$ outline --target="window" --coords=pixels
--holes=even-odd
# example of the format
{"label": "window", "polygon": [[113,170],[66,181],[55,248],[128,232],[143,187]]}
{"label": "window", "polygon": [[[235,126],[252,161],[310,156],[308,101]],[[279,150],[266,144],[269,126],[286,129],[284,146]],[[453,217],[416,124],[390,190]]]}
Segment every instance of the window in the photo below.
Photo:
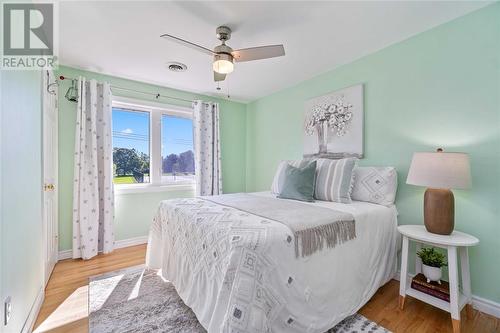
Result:
{"label": "window", "polygon": [[194,182],[194,160],[193,143],[192,120],[190,119],[164,114],[161,121],[162,125],[161,131],[162,159],[162,183],[171,183]]}
{"label": "window", "polygon": [[149,172],[150,166],[150,116],[148,112],[127,110],[113,107],[112,112],[113,134],[113,162],[114,184],[121,184],[148,183],[150,182]]}
{"label": "window", "polygon": [[187,185],[191,187],[194,185],[194,157],[192,119],[192,110],[187,108],[172,107],[161,104],[146,102],[141,102],[123,98],[117,98],[113,102],[112,117],[113,121],[113,163],[114,181],[117,189],[160,188],[161,185]]}

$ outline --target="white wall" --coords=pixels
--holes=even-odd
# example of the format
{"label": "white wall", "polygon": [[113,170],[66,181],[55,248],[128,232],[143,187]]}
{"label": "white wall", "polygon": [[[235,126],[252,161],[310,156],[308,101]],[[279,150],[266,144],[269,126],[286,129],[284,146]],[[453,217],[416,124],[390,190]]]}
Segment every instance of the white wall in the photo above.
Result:
{"label": "white wall", "polygon": [[[2,71],[1,76],[0,153],[1,159],[0,170],[1,174],[0,213],[0,295],[1,317],[0,332],[21,332],[37,296],[43,289],[42,226],[42,201],[41,190],[42,186],[41,141],[42,118],[41,103],[41,73],[37,71]],[[12,300],[12,315],[7,326],[3,325],[4,300],[9,296]]]}

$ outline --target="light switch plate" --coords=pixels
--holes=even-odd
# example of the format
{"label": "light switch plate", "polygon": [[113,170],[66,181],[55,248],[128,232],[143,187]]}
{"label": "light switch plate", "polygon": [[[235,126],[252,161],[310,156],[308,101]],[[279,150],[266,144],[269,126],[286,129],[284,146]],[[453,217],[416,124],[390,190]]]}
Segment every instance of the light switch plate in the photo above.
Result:
{"label": "light switch plate", "polygon": [[10,296],[6,298],[4,304],[4,324],[5,326],[8,325],[9,320],[10,320],[12,309],[11,297]]}

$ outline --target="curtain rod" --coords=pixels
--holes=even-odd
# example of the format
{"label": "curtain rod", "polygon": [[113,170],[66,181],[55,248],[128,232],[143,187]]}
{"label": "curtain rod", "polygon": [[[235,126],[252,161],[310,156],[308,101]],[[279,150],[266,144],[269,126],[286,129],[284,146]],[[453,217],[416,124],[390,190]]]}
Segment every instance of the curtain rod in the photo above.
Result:
{"label": "curtain rod", "polygon": [[[132,92],[153,96],[157,99],[161,98],[165,98],[177,100],[191,103],[195,102],[194,100],[190,100],[166,95],[162,95],[158,93],[157,94],[153,93],[136,90],[127,88],[119,87],[120,86],[111,85],[111,88],[120,90]],[[77,80],[77,79],[69,77],[63,76],[59,76],[60,81],[61,80]]]}

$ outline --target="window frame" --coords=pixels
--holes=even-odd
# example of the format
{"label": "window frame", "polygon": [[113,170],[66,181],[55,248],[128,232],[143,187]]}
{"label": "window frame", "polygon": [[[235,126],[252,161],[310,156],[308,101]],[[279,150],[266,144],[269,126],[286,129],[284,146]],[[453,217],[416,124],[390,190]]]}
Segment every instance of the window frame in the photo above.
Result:
{"label": "window frame", "polygon": [[150,182],[139,184],[114,184],[115,194],[170,191],[194,191],[195,187],[195,182],[167,183],[162,183],[161,179],[162,175],[162,154],[161,150],[162,128],[162,116],[165,115],[193,119],[193,112],[191,108],[129,98],[117,96],[113,96],[112,104],[112,108],[118,108],[130,111],[149,112],[150,126],[149,145],[150,151],[149,155],[150,159]]}

